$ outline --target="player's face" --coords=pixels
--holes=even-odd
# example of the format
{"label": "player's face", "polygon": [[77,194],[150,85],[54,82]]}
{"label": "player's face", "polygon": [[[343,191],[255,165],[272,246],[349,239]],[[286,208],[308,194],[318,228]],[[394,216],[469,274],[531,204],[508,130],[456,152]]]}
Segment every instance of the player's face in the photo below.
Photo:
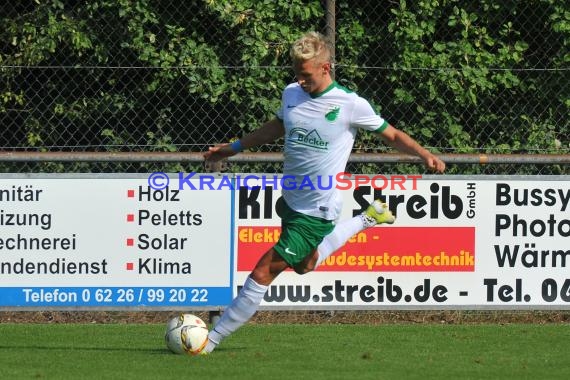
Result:
{"label": "player's face", "polygon": [[324,91],[331,83],[330,72],[330,63],[319,63],[314,59],[293,63],[293,69],[298,83],[305,92],[312,94]]}

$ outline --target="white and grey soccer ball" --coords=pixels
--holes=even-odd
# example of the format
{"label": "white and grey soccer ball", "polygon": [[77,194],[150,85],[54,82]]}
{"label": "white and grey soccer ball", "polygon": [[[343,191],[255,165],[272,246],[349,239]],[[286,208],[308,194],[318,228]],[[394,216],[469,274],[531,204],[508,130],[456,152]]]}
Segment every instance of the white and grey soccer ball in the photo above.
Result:
{"label": "white and grey soccer ball", "polygon": [[192,314],[182,314],[177,317],[171,318],[167,323],[165,335],[165,340],[167,348],[174,353],[181,354],[198,355],[205,347],[207,343],[208,329],[206,323],[200,318]]}

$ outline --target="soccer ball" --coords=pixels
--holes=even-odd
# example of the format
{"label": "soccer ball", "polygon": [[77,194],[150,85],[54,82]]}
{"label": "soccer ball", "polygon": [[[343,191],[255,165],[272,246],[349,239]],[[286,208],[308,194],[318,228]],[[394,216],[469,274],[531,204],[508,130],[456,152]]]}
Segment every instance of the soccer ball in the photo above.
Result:
{"label": "soccer ball", "polygon": [[208,329],[206,323],[198,317],[192,314],[181,314],[180,316],[172,318],[168,321],[165,334],[165,339],[166,345],[171,352],[178,354],[186,353],[190,355],[198,355],[205,347],[208,341]]}

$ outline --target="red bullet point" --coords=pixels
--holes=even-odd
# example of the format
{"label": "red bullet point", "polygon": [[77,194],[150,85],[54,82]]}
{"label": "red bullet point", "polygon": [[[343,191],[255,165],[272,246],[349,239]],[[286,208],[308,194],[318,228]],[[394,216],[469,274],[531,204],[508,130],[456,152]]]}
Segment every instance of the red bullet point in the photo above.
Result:
{"label": "red bullet point", "polygon": [[134,220],[134,214],[127,214],[127,222],[133,222]]}
{"label": "red bullet point", "polygon": [[128,190],[127,192],[127,196],[130,198],[134,198],[135,195],[135,191],[133,190]]}
{"label": "red bullet point", "polygon": [[130,238],[128,238],[127,241],[127,246],[133,246],[134,244],[134,239]]}
{"label": "red bullet point", "polygon": [[133,263],[129,262],[130,263],[126,263],[126,270],[130,270],[129,271],[133,270],[134,266]]}

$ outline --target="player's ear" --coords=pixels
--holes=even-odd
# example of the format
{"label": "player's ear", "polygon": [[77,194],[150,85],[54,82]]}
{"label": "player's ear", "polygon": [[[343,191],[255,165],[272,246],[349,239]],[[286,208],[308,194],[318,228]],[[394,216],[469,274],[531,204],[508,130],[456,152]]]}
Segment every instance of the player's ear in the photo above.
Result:
{"label": "player's ear", "polygon": [[326,62],[321,65],[322,70],[322,74],[327,74],[331,72],[331,63],[329,62]]}

